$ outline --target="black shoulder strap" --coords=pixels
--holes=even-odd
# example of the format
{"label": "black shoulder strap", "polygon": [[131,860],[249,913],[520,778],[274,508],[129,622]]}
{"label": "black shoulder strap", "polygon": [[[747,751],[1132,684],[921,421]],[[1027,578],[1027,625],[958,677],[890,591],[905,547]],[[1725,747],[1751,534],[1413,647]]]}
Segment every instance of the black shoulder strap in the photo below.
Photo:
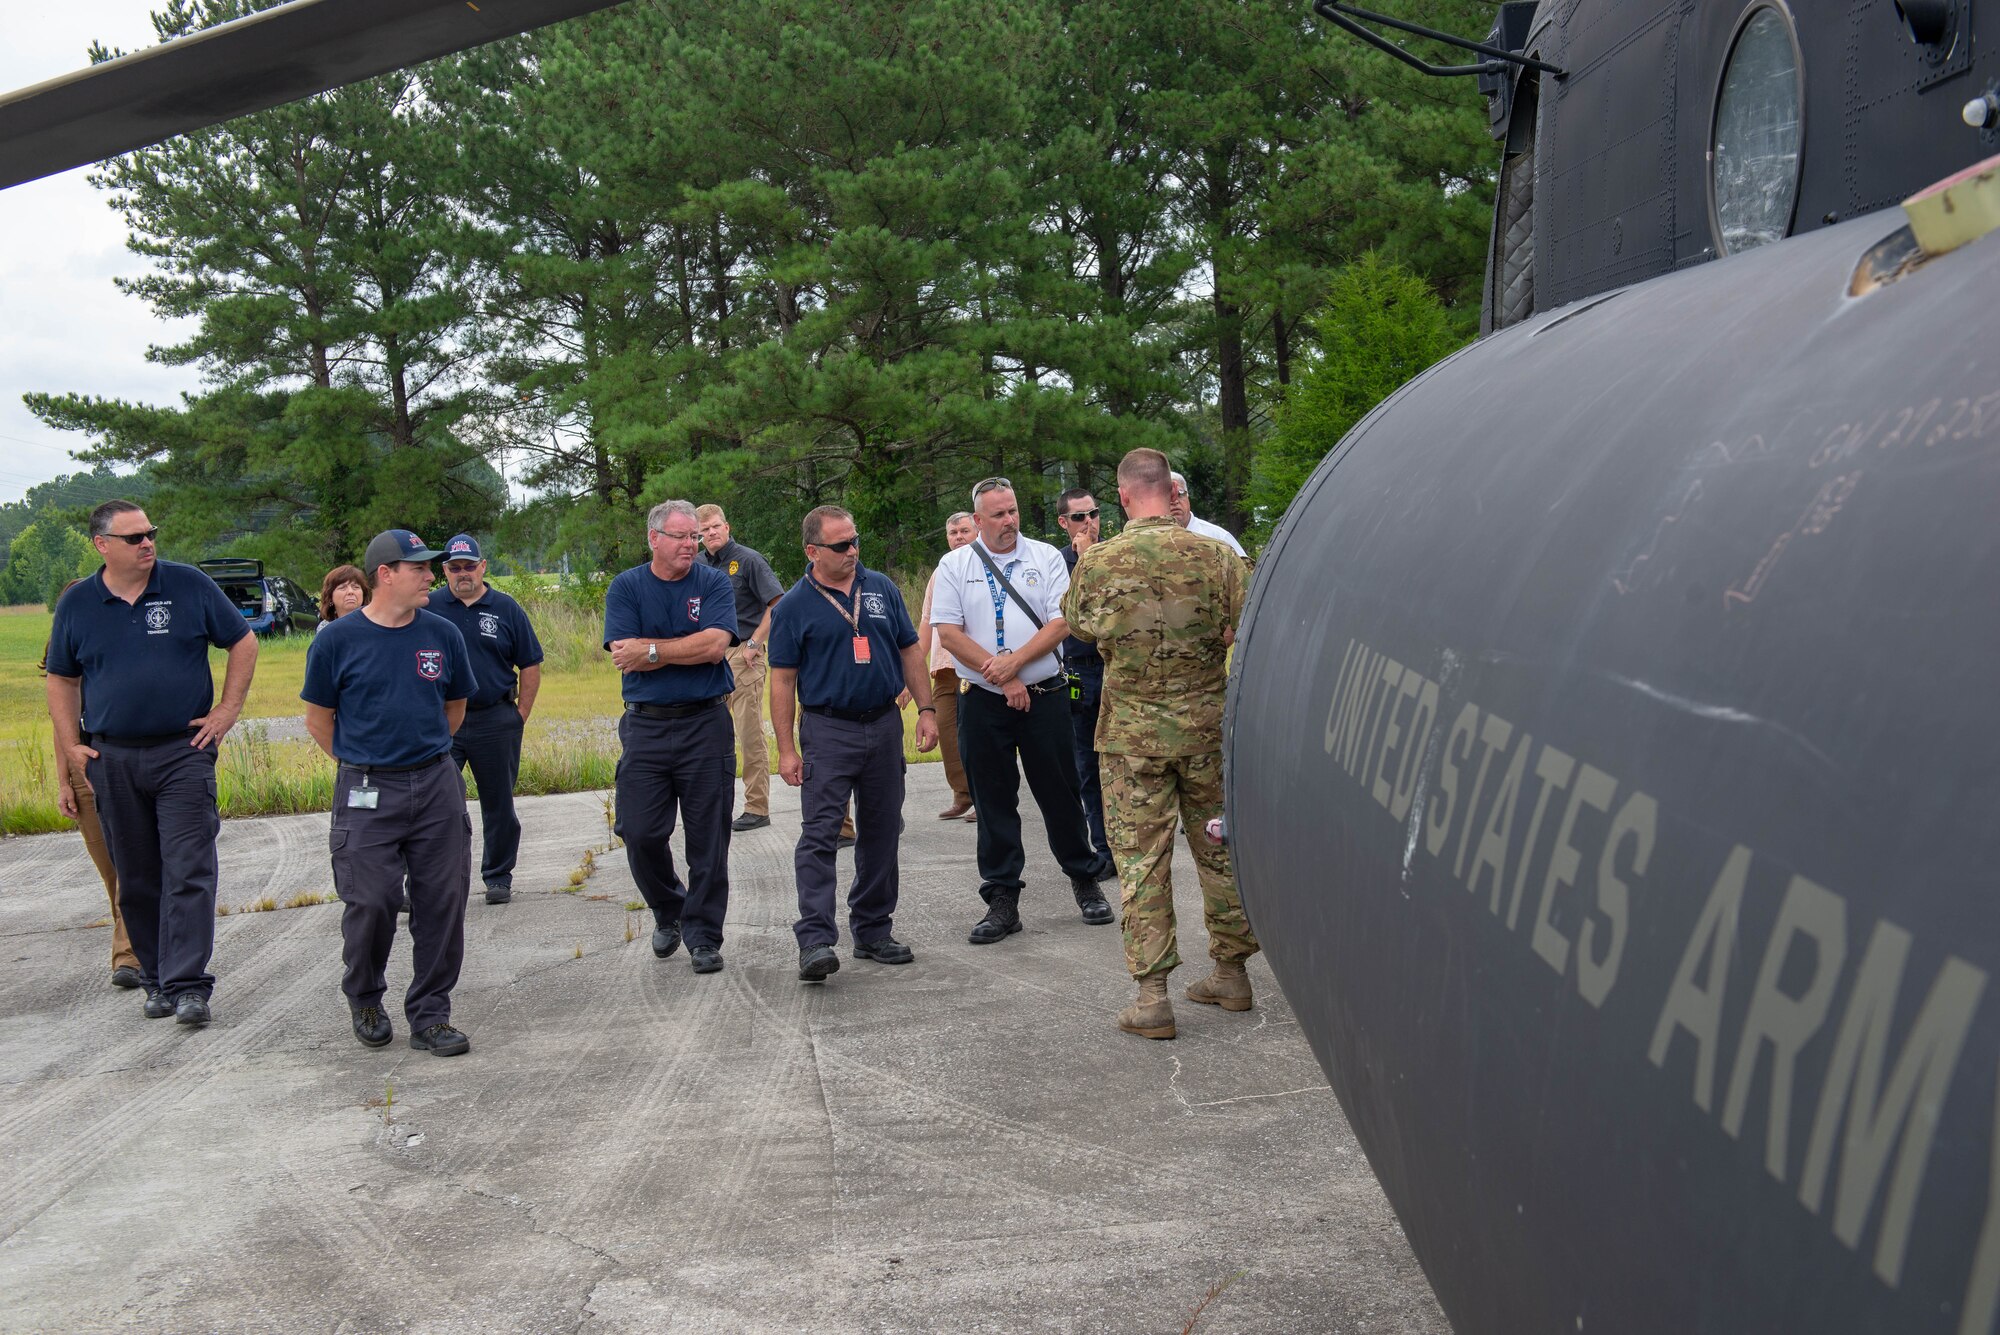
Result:
{"label": "black shoulder strap", "polygon": [[976,554],[1000,585],[1029,618],[1037,630],[1043,629],[1045,624],[1043,620],[1027,603],[995,563],[981,543],[974,541],[973,546]]}

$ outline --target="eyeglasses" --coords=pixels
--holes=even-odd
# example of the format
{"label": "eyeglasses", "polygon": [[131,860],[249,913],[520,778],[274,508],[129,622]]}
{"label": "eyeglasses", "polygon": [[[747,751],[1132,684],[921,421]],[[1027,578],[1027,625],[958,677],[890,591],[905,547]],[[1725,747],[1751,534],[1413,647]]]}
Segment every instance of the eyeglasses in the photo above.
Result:
{"label": "eyeglasses", "polygon": [[1073,521],[1082,520],[1093,520],[1099,517],[1102,508],[1094,508],[1087,510],[1076,510],[1062,517]]}
{"label": "eyeglasses", "polygon": [[697,536],[694,532],[678,533],[671,533],[654,527],[653,532],[670,542],[688,542],[695,541]]}
{"label": "eyeglasses", "polygon": [[855,549],[858,545],[859,535],[839,542],[823,543],[815,543],[810,545],[834,552],[844,554]]}
{"label": "eyeglasses", "polygon": [[131,533],[110,533],[99,535],[105,538],[123,541],[129,545],[136,546],[146,542],[155,540],[160,530],[155,526],[144,530]]}
{"label": "eyeglasses", "polygon": [[454,561],[445,563],[444,568],[447,573],[454,574],[469,574],[476,573],[478,569],[478,561]]}
{"label": "eyeglasses", "polygon": [[987,492],[1001,490],[1014,490],[1012,483],[1004,477],[995,476],[986,478],[975,484],[972,493],[972,498],[976,502],[979,497]]}

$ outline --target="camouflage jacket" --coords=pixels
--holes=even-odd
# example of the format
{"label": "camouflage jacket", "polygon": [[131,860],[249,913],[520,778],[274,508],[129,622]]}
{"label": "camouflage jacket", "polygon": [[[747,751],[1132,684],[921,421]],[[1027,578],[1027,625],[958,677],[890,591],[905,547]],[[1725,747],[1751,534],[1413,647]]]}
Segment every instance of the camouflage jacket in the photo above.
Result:
{"label": "camouflage jacket", "polygon": [[1184,531],[1169,518],[1133,519],[1120,535],[1089,547],[1078,563],[1062,607],[1072,635],[1096,643],[1105,662],[1102,706],[1095,741],[1099,752],[1162,756],[1191,755],[1220,750],[1228,647],[1223,633],[1236,625],[1247,599],[1247,565],[1222,543]]}

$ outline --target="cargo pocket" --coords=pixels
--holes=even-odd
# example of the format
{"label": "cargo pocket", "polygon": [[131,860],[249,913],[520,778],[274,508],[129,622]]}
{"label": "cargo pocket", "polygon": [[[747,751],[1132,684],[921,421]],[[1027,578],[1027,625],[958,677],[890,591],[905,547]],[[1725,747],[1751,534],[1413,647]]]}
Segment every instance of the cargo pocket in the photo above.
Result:
{"label": "cargo pocket", "polygon": [[329,848],[335,892],[336,896],[344,901],[348,899],[347,890],[349,881],[347,848],[349,837],[347,830],[336,827],[329,831]]}

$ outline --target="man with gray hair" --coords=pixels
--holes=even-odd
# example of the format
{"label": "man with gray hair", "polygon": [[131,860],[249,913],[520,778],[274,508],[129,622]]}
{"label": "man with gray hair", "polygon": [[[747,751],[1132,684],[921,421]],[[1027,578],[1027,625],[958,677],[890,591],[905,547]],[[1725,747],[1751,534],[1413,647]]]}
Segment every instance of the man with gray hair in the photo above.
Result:
{"label": "man with gray hair", "polygon": [[[686,939],[692,969],[700,975],[719,971],[728,893],[727,863],[736,773],[734,731],[724,704],[734,687],[726,656],[739,637],[734,590],[723,571],[696,562],[698,524],[694,505],[673,499],[654,506],[646,520],[651,561],[620,573],[607,589],[604,644],[622,675],[621,757],[617,765],[614,832],[624,841],[631,873],[656,922],[650,943],[657,958],[668,958]],[[686,827],[687,882],[679,879],[669,844],[677,814]]]}
{"label": "man with gray hair", "polygon": [[937,568],[932,617],[936,632],[968,687],[959,700],[960,749],[978,812],[977,859],[987,914],[967,936],[971,944],[992,944],[1024,929],[1018,912],[1025,862],[1018,790],[1024,776],[1041,813],[1051,853],[1069,879],[1084,923],[1107,926],[1115,918],[1097,883],[1104,867],[1092,849],[1079,795],[1066,683],[1057,650],[1067,631],[1060,607],[1070,574],[1056,548],[1021,535],[1019,502],[1010,481],[994,476],[974,485],[972,499],[977,538],[945,556]]}
{"label": "man with gray hair", "polygon": [[[937,580],[935,570],[927,581],[917,630],[919,651],[923,654],[929,671],[946,776],[953,795],[952,804],[938,814],[939,820],[975,820],[972,795],[957,743],[957,708],[961,685],[954,661],[936,635],[931,620]],[[947,519],[945,529],[949,551],[954,551],[972,541],[976,531],[973,514],[960,510]]]}
{"label": "man with gray hair", "polygon": [[1237,539],[1225,529],[1192,514],[1186,477],[1174,471],[1171,475],[1172,489],[1170,504],[1170,517],[1181,527],[1191,533],[1216,540],[1227,546],[1239,557],[1247,559],[1247,555]]}

